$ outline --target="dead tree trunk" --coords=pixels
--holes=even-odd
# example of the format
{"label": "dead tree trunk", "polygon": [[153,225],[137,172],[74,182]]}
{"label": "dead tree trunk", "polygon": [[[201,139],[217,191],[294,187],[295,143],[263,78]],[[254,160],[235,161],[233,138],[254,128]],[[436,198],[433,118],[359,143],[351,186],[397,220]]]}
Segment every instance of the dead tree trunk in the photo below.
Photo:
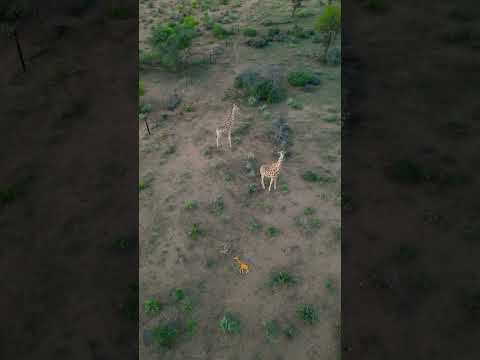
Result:
{"label": "dead tree trunk", "polygon": [[26,67],[23,54],[22,48],[21,48],[18,36],[17,30],[16,27],[13,31],[13,35],[16,43],[17,51],[22,67],[24,72],[26,72]]}

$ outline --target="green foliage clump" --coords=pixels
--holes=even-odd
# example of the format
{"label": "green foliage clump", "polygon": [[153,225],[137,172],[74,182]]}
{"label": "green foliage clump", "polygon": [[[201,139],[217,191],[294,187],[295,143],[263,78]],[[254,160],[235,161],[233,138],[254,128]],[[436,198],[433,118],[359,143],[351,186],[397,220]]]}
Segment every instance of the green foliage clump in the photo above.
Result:
{"label": "green foliage clump", "polygon": [[293,285],[297,283],[297,279],[292,275],[289,273],[285,271],[282,271],[271,274],[270,283],[270,287],[274,288],[278,288],[280,287]]}
{"label": "green foliage clump", "polygon": [[219,324],[221,329],[227,334],[236,334],[240,333],[241,329],[241,323],[239,319],[233,314],[229,312],[226,312],[223,317],[220,321]]}
{"label": "green foliage clump", "polygon": [[153,28],[149,41],[152,47],[152,52],[150,56],[159,61],[161,65],[170,70],[178,70],[182,57],[192,44],[194,38],[199,35],[196,27],[198,22],[191,16],[184,17],[182,22],[172,22],[165,25],[158,25]]}
{"label": "green foliage clump", "polygon": [[206,29],[209,30],[213,29],[213,27],[215,24],[215,22],[212,16],[205,12],[202,18],[202,22]]}
{"label": "green foliage clump", "polygon": [[306,85],[318,85],[320,82],[318,78],[314,74],[307,70],[301,70],[297,71],[294,71],[289,73],[288,77],[288,81],[290,85],[297,87],[303,87]]}
{"label": "green foliage clump", "polygon": [[318,312],[314,306],[310,304],[303,304],[298,308],[297,313],[298,317],[306,323],[310,325],[312,325],[318,321],[319,320],[319,316]]}
{"label": "green foliage clump", "polygon": [[273,227],[268,227],[266,232],[269,237],[274,237],[278,236],[281,232],[278,228],[271,226]]}
{"label": "green foliage clump", "polygon": [[257,30],[252,28],[246,28],[245,30],[244,28],[243,34],[244,36],[251,37],[255,37],[257,34]]}
{"label": "green foliage clump", "polygon": [[212,31],[215,37],[221,39],[223,39],[233,34],[231,30],[228,30],[219,24],[217,23],[214,25],[213,26]]}
{"label": "green foliage clump", "polygon": [[299,110],[303,109],[303,104],[299,102],[299,101],[292,98],[289,98],[287,101],[287,105],[294,109]]}
{"label": "green foliage clump", "polygon": [[199,224],[193,224],[192,228],[189,233],[190,238],[194,240],[198,239],[199,237],[204,235],[205,233],[205,232],[202,228],[201,229]]}
{"label": "green foliage clump", "polygon": [[153,329],[153,340],[158,346],[163,347],[169,349],[173,348],[177,342],[181,333],[181,332],[177,324],[173,323],[170,324],[160,325]]}
{"label": "green foliage clump", "polygon": [[154,315],[159,313],[161,311],[162,307],[162,305],[155,299],[150,299],[146,301],[144,305],[144,309],[146,314],[150,314]]}
{"label": "green foliage clump", "polygon": [[187,201],[185,205],[185,209],[188,210],[193,210],[198,208],[198,202],[195,200],[190,200],[192,201]]}
{"label": "green foliage clump", "polygon": [[324,175],[321,175],[313,171],[309,170],[305,172],[304,172],[302,176],[303,180],[310,182],[330,183],[335,181],[336,180],[332,177]]}
{"label": "green foliage clump", "polygon": [[315,26],[317,31],[324,33],[330,33],[328,32],[339,33],[341,26],[341,7],[336,4],[332,4],[325,6],[324,11],[317,19]]}
{"label": "green foliage clump", "polygon": [[279,337],[281,333],[281,329],[279,324],[277,320],[271,320],[264,323],[265,331],[267,340],[270,342],[274,341]]}
{"label": "green foliage clump", "polygon": [[257,101],[264,101],[268,103],[276,103],[280,102],[284,99],[286,94],[285,89],[282,88],[279,81],[272,77],[266,77],[259,74],[258,72],[247,70],[235,78],[234,87],[244,90],[246,96],[254,98]]}

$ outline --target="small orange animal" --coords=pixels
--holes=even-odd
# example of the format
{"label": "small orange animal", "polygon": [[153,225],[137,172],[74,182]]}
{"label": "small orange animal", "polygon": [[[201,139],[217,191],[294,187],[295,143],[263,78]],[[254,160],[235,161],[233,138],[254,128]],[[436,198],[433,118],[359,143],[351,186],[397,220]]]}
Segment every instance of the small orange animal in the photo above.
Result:
{"label": "small orange animal", "polygon": [[241,274],[247,274],[249,271],[249,265],[242,261],[237,257],[232,258],[237,262],[239,266],[239,270]]}

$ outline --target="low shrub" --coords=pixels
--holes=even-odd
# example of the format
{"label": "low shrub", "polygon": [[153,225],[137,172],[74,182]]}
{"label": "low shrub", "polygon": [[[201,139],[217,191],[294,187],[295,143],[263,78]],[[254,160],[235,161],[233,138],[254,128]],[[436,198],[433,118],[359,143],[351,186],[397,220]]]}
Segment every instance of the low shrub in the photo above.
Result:
{"label": "low shrub", "polygon": [[244,28],[243,35],[249,37],[253,37],[257,36],[257,30],[252,28],[246,28],[245,30]]}
{"label": "low shrub", "polygon": [[294,71],[289,73],[288,77],[288,81],[290,85],[297,87],[303,87],[308,84],[311,85],[317,85],[321,84],[319,78],[309,71],[305,71],[299,70],[298,71]]}
{"label": "low shrub", "polygon": [[223,317],[220,321],[219,324],[221,329],[227,334],[236,334],[240,333],[241,329],[241,323],[239,319],[233,314],[229,312],[226,312]]}
{"label": "low shrub", "polygon": [[277,103],[282,101],[285,97],[286,93],[285,89],[281,86],[281,82],[276,75],[272,74],[265,76],[261,75],[258,71],[248,70],[242,73],[235,78],[234,87],[244,90],[246,96],[254,98],[257,101],[264,101],[268,103]]}
{"label": "low shrub", "polygon": [[212,31],[215,37],[221,39],[223,39],[233,34],[234,33],[230,30],[228,30],[219,24],[217,23],[213,25]]}

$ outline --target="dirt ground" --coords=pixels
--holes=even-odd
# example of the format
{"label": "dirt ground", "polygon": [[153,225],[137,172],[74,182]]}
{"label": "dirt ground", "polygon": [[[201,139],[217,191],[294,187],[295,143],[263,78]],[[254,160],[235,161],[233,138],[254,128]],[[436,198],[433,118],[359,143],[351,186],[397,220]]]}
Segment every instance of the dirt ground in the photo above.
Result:
{"label": "dirt ground", "polygon": [[[151,104],[152,110],[148,119],[151,131],[149,136],[142,122],[140,128],[140,273],[140,359],[337,359],[339,355],[340,286],[340,147],[341,143],[340,106],[340,66],[325,66],[315,58],[323,46],[308,39],[297,42],[273,43],[262,50],[245,46],[246,37],[241,32],[231,37],[232,46],[213,37],[211,31],[206,30],[194,42],[192,57],[201,56],[213,47],[222,48],[215,64],[190,66],[182,73],[169,73],[155,66],[142,70],[140,76],[147,92],[140,102]],[[285,102],[267,107],[272,117],[264,116],[259,105],[252,106],[242,99],[235,99],[241,110],[234,127],[249,126],[246,131],[233,136],[233,149],[229,149],[225,138],[221,149],[215,149],[215,129],[229,113],[233,99],[229,98],[236,74],[254,65],[279,65],[283,73],[302,67],[321,74],[322,84],[311,93],[288,86],[288,97],[301,102],[304,109],[294,110]],[[293,143],[282,169],[277,190],[269,193],[262,190],[257,167],[253,178],[245,170],[248,157],[253,155],[259,165],[276,161],[278,149],[269,139],[271,119],[284,116],[293,132]],[[183,289],[192,301],[191,317],[197,324],[194,334],[170,350],[160,349],[151,344],[152,330],[156,325],[184,316],[178,306],[170,305],[171,289]],[[230,10],[239,15],[237,20],[227,26],[252,27],[265,34],[269,28],[260,24],[265,20],[291,20],[289,1],[241,1],[221,6],[213,15]],[[140,1],[140,42],[143,47],[153,25],[166,19],[173,8],[170,1]],[[276,271],[285,271],[299,279],[294,286],[273,291],[268,285],[270,275]],[[218,324],[225,312],[232,312],[239,318],[242,328],[241,334],[225,335]],[[303,304],[312,304],[319,310],[319,322],[308,326],[298,318],[297,309]],[[319,2],[307,1],[304,6],[313,15],[294,19],[304,28],[313,29],[314,18],[322,11]],[[282,332],[291,325],[299,331],[292,340],[283,335],[267,337],[265,324],[275,319]],[[301,175],[310,170],[329,174],[331,181],[310,183],[304,180]],[[165,306],[157,315],[145,314],[144,303],[152,298]],[[183,99],[175,111],[165,110],[165,100],[175,92]],[[233,260],[236,255],[249,264],[251,272],[241,276]],[[316,225],[314,229],[298,225],[299,218],[310,218]],[[197,223],[204,233],[194,240],[188,235]],[[224,207],[212,212],[212,203],[221,195]],[[292,29],[294,22],[278,25],[281,30]],[[305,208],[313,208],[313,214],[304,216]],[[185,204],[197,204],[191,210]]]}

